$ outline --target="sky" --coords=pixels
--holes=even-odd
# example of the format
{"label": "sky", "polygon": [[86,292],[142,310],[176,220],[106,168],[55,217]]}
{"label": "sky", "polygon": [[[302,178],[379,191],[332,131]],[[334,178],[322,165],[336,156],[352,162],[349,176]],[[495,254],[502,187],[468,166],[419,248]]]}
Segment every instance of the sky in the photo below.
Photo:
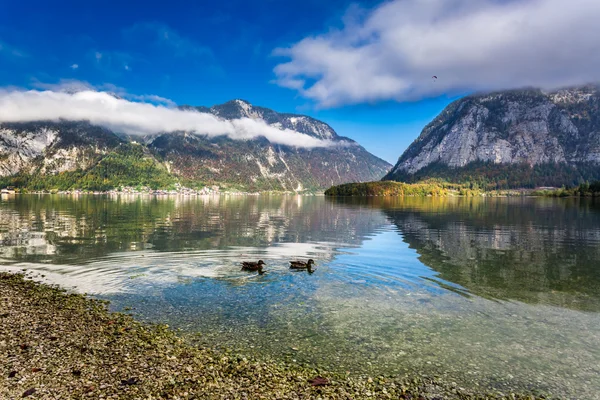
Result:
{"label": "sky", "polygon": [[[165,120],[182,119],[184,128],[206,125],[209,132],[224,130],[239,138],[251,137],[265,127],[253,125],[217,126],[215,121],[168,112],[175,104],[212,105],[238,98],[281,112],[304,113],[329,123],[340,135],[352,138],[379,157],[393,163],[422,130],[449,102],[475,91],[497,90],[536,86],[548,89],[600,81],[600,0],[390,0],[386,1],[312,0],[149,1],[22,1],[0,1],[0,119],[31,118],[23,107],[36,103],[35,111],[57,117],[80,115],[132,131],[146,131],[149,125],[171,127]],[[294,145],[319,146],[303,135],[288,140],[275,132],[272,140]],[[121,103],[101,96],[106,90],[122,97]],[[142,117],[154,114],[149,123]],[[40,91],[52,92],[40,97]],[[92,110],[99,103],[103,108]]]}

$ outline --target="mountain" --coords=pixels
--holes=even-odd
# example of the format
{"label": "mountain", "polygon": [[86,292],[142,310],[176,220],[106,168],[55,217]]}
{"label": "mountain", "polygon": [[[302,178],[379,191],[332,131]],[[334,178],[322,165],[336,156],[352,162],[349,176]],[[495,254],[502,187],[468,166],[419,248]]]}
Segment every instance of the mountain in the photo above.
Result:
{"label": "mountain", "polygon": [[0,123],[0,183],[39,189],[54,187],[64,189],[79,187],[92,190],[103,190],[120,185],[146,185],[157,187],[171,184],[178,180],[193,184],[223,184],[227,186],[252,190],[320,190],[335,184],[379,179],[392,167],[388,163],[372,155],[353,140],[339,136],[329,125],[307,116],[278,113],[270,109],[254,106],[244,100],[234,100],[224,104],[208,107],[181,106],[186,110],[210,113],[221,119],[231,120],[241,118],[262,119],[270,126],[280,129],[289,129],[332,142],[332,147],[300,148],[271,143],[264,137],[248,140],[233,140],[226,136],[208,137],[189,132],[159,132],[146,136],[131,136],[82,121]]}
{"label": "mountain", "polygon": [[[264,138],[248,141],[233,140],[226,137],[210,138],[185,133],[160,135],[147,140],[148,146],[170,164],[173,170],[179,175],[188,179],[215,182],[228,182],[266,189],[302,190],[307,189],[323,189],[341,182],[355,182],[379,179],[388,171],[391,165],[369,153],[355,142],[347,138],[338,136],[329,125],[307,116],[279,113],[266,108],[253,106],[249,102],[237,99],[210,108],[196,107],[197,111],[210,113],[227,120],[242,118],[263,119],[267,124],[280,129],[290,129],[320,139],[329,140],[340,145],[337,146],[308,149],[272,144]],[[183,109],[192,109],[189,105]]]}
{"label": "mountain", "polygon": [[58,122],[0,123],[0,176],[8,176],[20,173],[33,173],[39,170],[42,174],[49,173],[57,173],[78,168],[86,168],[90,166],[95,158],[100,154],[118,146],[123,141],[107,129],[91,125],[85,122],[75,122],[66,121]]}
{"label": "mountain", "polygon": [[383,179],[413,182],[428,178],[441,178],[456,182],[476,181],[490,187],[524,187],[569,185],[600,178],[600,90],[598,86],[585,86],[549,92],[533,89],[518,90],[468,96],[452,103],[424,129],[420,135],[401,156],[397,163]]}

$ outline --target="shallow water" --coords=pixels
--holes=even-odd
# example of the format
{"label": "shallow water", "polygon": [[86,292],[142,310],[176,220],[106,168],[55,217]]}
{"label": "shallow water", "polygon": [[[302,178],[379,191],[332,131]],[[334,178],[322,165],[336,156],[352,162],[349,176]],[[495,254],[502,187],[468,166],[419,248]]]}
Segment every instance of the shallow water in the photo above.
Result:
{"label": "shallow water", "polygon": [[[462,386],[502,391],[535,390],[573,398],[600,398],[600,204],[578,199],[484,198],[394,198],[332,199],[320,197],[272,196],[182,198],[23,195],[0,198],[0,265],[14,269],[26,268],[44,274],[47,280],[110,299],[117,310],[132,307],[136,317],[181,328],[194,341],[353,373],[386,374],[422,373],[436,375]],[[314,274],[289,271],[288,260],[313,258],[317,265]],[[260,259],[268,264],[264,275],[240,271],[239,261]]]}

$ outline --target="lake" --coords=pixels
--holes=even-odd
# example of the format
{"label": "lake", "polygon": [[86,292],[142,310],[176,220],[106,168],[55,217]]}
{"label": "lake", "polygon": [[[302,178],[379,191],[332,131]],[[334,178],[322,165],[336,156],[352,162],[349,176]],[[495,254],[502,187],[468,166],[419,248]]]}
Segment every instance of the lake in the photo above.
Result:
{"label": "lake", "polygon": [[[600,398],[600,202],[582,199],[518,198],[365,198],[334,199],[316,196],[226,196],[184,197],[19,195],[0,198],[0,265],[5,269],[27,269],[44,275],[44,280],[110,300],[114,310],[127,310],[141,320],[170,324],[194,343],[231,348],[242,353],[359,374],[432,374],[463,387],[508,391],[538,390],[560,396],[591,399]],[[240,271],[240,261],[262,259],[267,263],[264,274]],[[315,259],[316,272],[289,271],[289,260]]]}

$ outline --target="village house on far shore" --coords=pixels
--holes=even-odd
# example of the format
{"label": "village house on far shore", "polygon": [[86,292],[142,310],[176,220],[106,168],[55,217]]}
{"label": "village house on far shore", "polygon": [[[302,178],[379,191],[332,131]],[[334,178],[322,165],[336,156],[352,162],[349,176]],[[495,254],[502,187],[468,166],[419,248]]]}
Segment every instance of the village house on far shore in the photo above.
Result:
{"label": "village house on far shore", "polygon": [[16,192],[14,187],[12,186],[7,186],[6,188],[2,188],[0,191],[0,194],[15,194]]}

